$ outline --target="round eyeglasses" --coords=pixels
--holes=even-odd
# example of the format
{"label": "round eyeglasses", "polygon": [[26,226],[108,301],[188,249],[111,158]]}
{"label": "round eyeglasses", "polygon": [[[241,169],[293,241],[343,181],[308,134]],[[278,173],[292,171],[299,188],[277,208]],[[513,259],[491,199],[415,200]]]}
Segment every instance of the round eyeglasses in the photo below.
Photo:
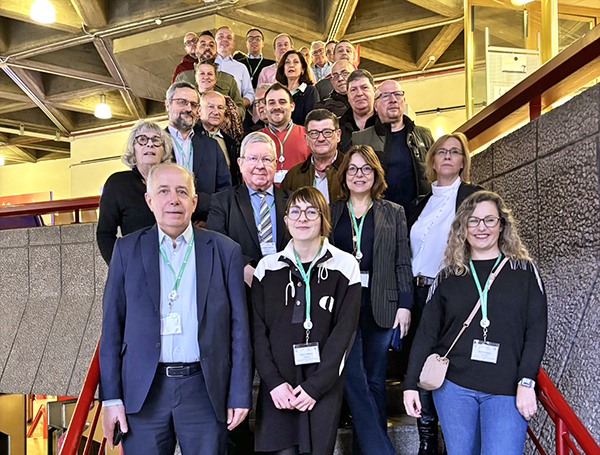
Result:
{"label": "round eyeglasses", "polygon": [[144,135],[140,135],[135,137],[135,140],[139,145],[144,146],[150,141],[154,147],[159,147],[163,145],[164,145],[164,141],[161,137],[157,136],[155,136],[149,137]]}
{"label": "round eyeglasses", "polygon": [[346,171],[348,175],[352,176],[356,175],[359,170],[365,176],[366,176],[370,175],[373,171],[373,170],[372,166],[368,165],[363,165],[362,167],[358,167],[354,165],[350,165]]}
{"label": "round eyeglasses", "polygon": [[319,210],[313,207],[308,207],[307,209],[303,210],[296,206],[292,206],[286,213],[289,219],[294,220],[298,220],[303,212],[308,220],[313,221],[319,218],[320,214]]}

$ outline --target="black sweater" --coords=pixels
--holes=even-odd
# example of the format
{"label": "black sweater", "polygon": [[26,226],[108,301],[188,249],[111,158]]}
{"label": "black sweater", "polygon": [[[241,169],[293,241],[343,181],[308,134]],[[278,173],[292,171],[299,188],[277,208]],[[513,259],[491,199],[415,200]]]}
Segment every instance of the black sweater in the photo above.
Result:
{"label": "black sweater", "polygon": [[[509,261],[499,274],[490,289],[488,296],[488,317],[491,323],[486,340],[500,344],[497,364],[471,360],[471,352],[474,339],[482,340],[481,309],[458,341],[449,355],[450,364],[446,378],[459,386],[487,393],[515,396],[518,382],[525,377],[535,380],[544,353],[547,327],[547,305],[542,283],[533,264],[526,261]],[[435,291],[426,305],[412,348],[404,386],[405,390],[416,390],[417,380],[426,358],[432,353],[444,355],[472,310],[479,296],[471,273],[464,276],[451,275],[440,280],[441,272],[435,285]],[[473,261],[476,271],[483,288],[495,260]]]}
{"label": "black sweater", "polygon": [[146,185],[136,167],[129,171],[118,172],[111,175],[105,183],[99,207],[100,211],[97,228],[97,240],[99,249],[107,265],[110,261],[117,236],[117,228],[121,226],[121,232],[123,236],[143,228],[155,224],[155,219],[145,200]]}

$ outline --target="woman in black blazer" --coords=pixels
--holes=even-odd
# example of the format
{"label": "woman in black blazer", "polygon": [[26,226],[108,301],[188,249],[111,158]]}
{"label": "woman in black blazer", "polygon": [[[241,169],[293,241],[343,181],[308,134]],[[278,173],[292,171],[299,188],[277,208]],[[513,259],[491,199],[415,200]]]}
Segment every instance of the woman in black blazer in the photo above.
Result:
{"label": "woman in black blazer", "polygon": [[[418,201],[409,218],[410,240],[412,252],[412,269],[415,287],[415,304],[413,308],[413,328],[416,329],[428,295],[429,289],[442,265],[449,232],[457,210],[466,197],[483,188],[469,184],[470,156],[466,137],[461,133],[442,135],[431,147],[426,156],[426,176],[432,184],[432,191]],[[433,401],[431,392],[418,389],[422,406],[422,414],[418,421],[420,444],[419,455],[437,455],[438,420]],[[406,352],[409,352],[414,334],[413,329],[405,343]]]}
{"label": "woman in black blazer", "polygon": [[410,309],[413,304],[412,279],[407,225],[403,207],[381,198],[387,186],[382,166],[372,148],[364,145],[350,147],[337,171],[343,198],[331,204],[332,228],[329,240],[342,250],[352,253],[360,263],[362,290],[362,298],[359,325],[353,347],[347,360],[344,393],[353,417],[354,454],[371,455],[394,455],[395,451],[387,433],[386,399],[385,378],[387,359],[393,328],[399,325],[402,338],[408,332],[411,316]]}

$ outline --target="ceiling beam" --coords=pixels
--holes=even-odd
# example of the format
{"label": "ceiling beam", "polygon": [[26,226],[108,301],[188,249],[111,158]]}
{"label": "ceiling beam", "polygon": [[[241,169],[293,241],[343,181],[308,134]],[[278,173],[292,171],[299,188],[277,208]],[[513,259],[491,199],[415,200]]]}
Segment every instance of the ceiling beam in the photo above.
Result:
{"label": "ceiling beam", "polygon": [[49,24],[42,24],[35,21],[30,17],[30,11],[31,1],[15,0],[3,0],[0,4],[0,15],[12,19],[54,29],[75,33],[81,31],[81,20],[69,1],[65,0],[53,0],[53,5],[55,10],[56,22]]}
{"label": "ceiling beam", "polygon": [[0,17],[0,54],[3,54],[7,52],[9,46],[9,42],[8,27],[7,20],[2,17]]}
{"label": "ceiling beam", "polygon": [[417,67],[415,63],[397,57],[388,53],[361,44],[361,58],[367,59],[404,71],[413,71],[417,69]]}
{"label": "ceiling beam", "polygon": [[462,3],[455,0],[406,0],[409,2],[440,15],[447,17],[453,17],[462,14]]}
{"label": "ceiling beam", "polygon": [[107,26],[107,21],[105,7],[105,0],[70,0],[72,5],[87,27],[94,29],[96,29]]}
{"label": "ceiling beam", "polygon": [[35,107],[35,104],[31,102],[28,97],[28,102],[12,101],[14,102],[3,102],[0,105],[0,114],[4,114],[23,110],[28,109]]}
{"label": "ceiling beam", "polygon": [[322,32],[317,31],[317,24],[312,21],[311,27],[306,27],[295,25],[285,18],[277,16],[270,16],[266,17],[262,12],[258,12],[243,8],[224,11],[224,15],[233,20],[238,20],[250,23],[259,28],[264,28],[275,32],[283,30],[294,38],[305,42],[310,43],[316,39],[325,38]]}
{"label": "ceiling beam", "polygon": [[[101,94],[107,92],[107,87],[100,85],[95,85],[82,89],[74,90],[66,92],[57,93],[53,95],[47,96],[47,101],[51,103],[59,103],[70,100],[76,98],[83,98],[88,96]],[[2,93],[0,91],[0,98],[2,97]]]}
{"label": "ceiling beam", "polygon": [[55,153],[70,154],[70,143],[43,140],[32,138],[13,137],[8,140],[8,144],[16,146],[23,149],[36,149],[42,151]]}
{"label": "ceiling beam", "polygon": [[[328,36],[327,40],[339,40],[344,36],[353,17],[359,0],[343,0],[333,3],[337,6],[334,10],[333,5],[328,15],[328,21],[326,25],[326,30],[328,30]],[[329,16],[331,16],[331,20],[329,23]],[[333,10],[333,15],[331,14],[331,10]]]}
{"label": "ceiling beam", "polygon": [[27,95],[42,111],[61,132],[68,135],[70,131],[74,131],[74,126],[69,116],[57,109],[45,103],[45,95],[42,82],[39,73],[32,72],[19,68],[2,67],[5,72]]}
{"label": "ceiling beam", "polygon": [[34,152],[29,151],[17,146],[10,144],[10,141],[6,135],[0,133],[0,154],[4,157],[14,161],[27,162],[31,162],[35,163],[37,161],[37,157]]}
{"label": "ceiling beam", "polygon": [[[440,16],[435,16],[404,22],[400,24],[389,25],[367,30],[364,30],[346,35],[344,38],[353,42],[358,41],[366,41],[379,39],[402,34],[410,33],[414,31],[418,31],[419,27],[429,28],[448,24],[446,19],[441,20]],[[463,19],[461,18],[452,18],[459,22]]]}
{"label": "ceiling beam", "polygon": [[429,60],[430,56],[434,56],[436,62],[448,48],[460,34],[463,29],[463,22],[456,22],[456,23],[444,26],[438,34],[437,34],[418,59],[416,64],[417,68],[422,69],[426,65]]}
{"label": "ceiling beam", "polygon": [[[135,81],[135,92],[140,94],[143,92],[136,90],[142,85],[148,88],[152,83],[154,87],[151,91],[155,91],[154,96],[160,96],[161,100],[163,99],[165,90],[156,89],[156,85],[162,88],[163,82],[153,74],[141,68],[135,67],[138,71],[137,74],[131,74],[133,65],[122,65],[118,63],[113,51],[113,44],[112,40],[105,38],[97,38],[94,42],[96,49],[112,77],[121,81],[123,85],[128,87],[126,80],[131,81]],[[146,117],[145,102],[139,97],[133,94],[132,90],[125,89],[121,89],[120,92],[123,99],[132,116],[137,117],[138,119]],[[125,73],[129,73],[126,77]]]}

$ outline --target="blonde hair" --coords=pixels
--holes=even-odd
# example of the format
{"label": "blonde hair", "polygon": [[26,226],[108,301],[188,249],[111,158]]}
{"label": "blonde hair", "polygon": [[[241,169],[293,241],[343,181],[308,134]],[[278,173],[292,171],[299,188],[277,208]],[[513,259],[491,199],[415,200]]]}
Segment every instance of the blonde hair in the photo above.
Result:
{"label": "blonde hair", "polygon": [[479,203],[487,201],[493,202],[496,206],[500,220],[500,231],[498,241],[500,252],[506,257],[512,260],[532,260],[517,231],[516,222],[511,211],[506,205],[503,199],[496,193],[482,190],[474,193],[465,199],[458,209],[450,230],[447,247],[445,251],[444,269],[441,273],[445,276],[452,274],[459,276],[469,274],[469,261],[471,257],[471,247],[467,240],[467,221]]}
{"label": "blonde hair", "polygon": [[161,163],[170,162],[172,158],[172,149],[173,149],[171,136],[156,123],[142,119],[135,124],[130,132],[121,160],[126,166],[132,169],[137,166],[137,162],[135,154],[135,138],[145,131],[151,132],[161,137],[164,143],[161,147],[163,147],[163,152],[161,160]]}
{"label": "blonde hair", "polygon": [[443,135],[435,141],[428,151],[426,157],[426,176],[431,183],[437,180],[437,173],[433,167],[435,157],[435,153],[439,150],[448,139],[453,138],[460,142],[463,153],[463,167],[459,172],[460,179],[465,183],[470,183],[470,155],[467,138],[463,133],[457,132],[455,133]]}

